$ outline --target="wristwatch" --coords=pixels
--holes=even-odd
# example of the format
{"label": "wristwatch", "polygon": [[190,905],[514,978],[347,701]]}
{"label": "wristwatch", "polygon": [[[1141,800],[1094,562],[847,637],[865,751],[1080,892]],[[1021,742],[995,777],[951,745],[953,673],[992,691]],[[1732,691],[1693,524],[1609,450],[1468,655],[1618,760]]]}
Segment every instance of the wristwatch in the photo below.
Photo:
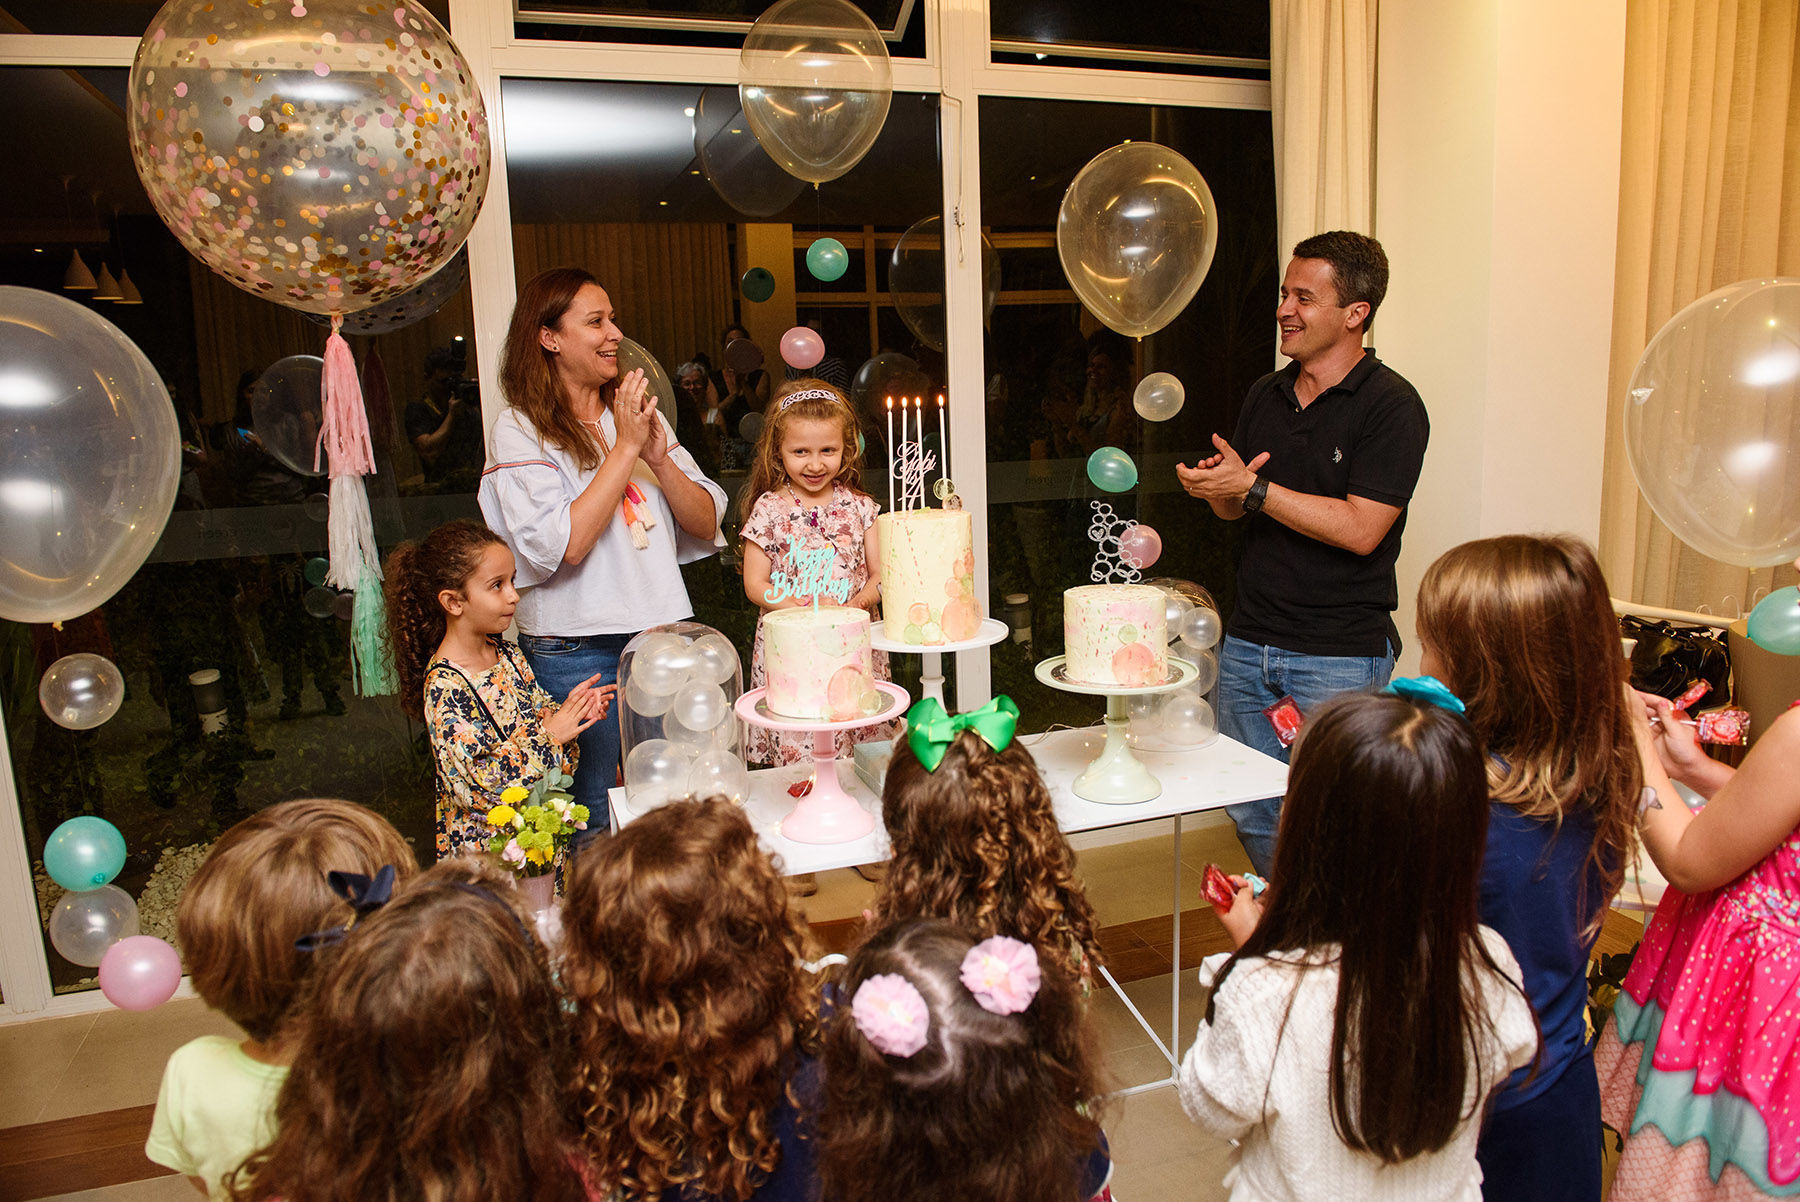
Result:
{"label": "wristwatch", "polygon": [[1242,502],[1242,507],[1245,513],[1253,514],[1261,511],[1264,506],[1270,482],[1258,476],[1250,487]]}

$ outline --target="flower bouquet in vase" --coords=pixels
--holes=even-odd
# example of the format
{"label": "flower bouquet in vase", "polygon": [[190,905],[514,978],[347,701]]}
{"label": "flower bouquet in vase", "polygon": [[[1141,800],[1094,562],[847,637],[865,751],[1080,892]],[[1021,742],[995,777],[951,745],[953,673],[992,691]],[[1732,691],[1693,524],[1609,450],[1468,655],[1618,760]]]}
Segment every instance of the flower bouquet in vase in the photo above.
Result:
{"label": "flower bouquet in vase", "polygon": [[500,803],[489,810],[485,820],[494,831],[488,848],[516,877],[520,889],[534,910],[545,910],[553,903],[556,864],[577,831],[586,830],[589,808],[574,802],[568,790],[573,777],[553,769],[528,788],[517,784],[502,791]]}

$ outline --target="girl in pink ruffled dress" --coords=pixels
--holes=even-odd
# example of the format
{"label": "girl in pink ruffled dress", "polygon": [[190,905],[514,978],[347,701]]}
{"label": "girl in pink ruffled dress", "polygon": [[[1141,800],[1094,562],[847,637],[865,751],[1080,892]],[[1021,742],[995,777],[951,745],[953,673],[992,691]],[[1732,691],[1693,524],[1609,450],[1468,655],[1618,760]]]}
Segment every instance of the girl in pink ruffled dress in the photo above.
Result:
{"label": "girl in pink ruffled dress", "polygon": [[[1644,846],[1671,884],[1648,927],[1596,1052],[1606,1122],[1627,1136],[1610,1197],[1615,1202],[1800,1197],[1800,713],[1792,708],[1772,725],[1736,771],[1704,755],[1683,714],[1662,698],[1642,694],[1648,721],[1638,724],[1647,782],[1643,828]],[[1705,809],[1692,815],[1667,783],[1671,775],[1709,799]]]}

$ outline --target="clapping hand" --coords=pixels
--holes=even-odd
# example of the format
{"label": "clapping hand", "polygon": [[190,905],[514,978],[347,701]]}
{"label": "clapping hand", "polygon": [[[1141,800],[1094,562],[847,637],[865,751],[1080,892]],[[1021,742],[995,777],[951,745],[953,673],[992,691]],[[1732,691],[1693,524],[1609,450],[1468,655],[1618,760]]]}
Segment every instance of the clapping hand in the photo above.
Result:
{"label": "clapping hand", "polygon": [[596,674],[576,686],[571,690],[558,710],[543,722],[545,733],[558,744],[566,744],[608,714],[617,684],[595,687],[600,675]]}
{"label": "clapping hand", "polygon": [[1256,474],[1269,459],[1269,453],[1264,451],[1247,464],[1223,437],[1215,433],[1211,438],[1217,453],[1188,467],[1177,463],[1175,471],[1182,487],[1190,496],[1209,501],[1240,501],[1255,481]]}
{"label": "clapping hand", "polygon": [[643,371],[634,369],[618,379],[612,403],[613,412],[619,448],[634,454],[642,454],[660,425],[655,419],[656,399],[647,397],[647,384]]}

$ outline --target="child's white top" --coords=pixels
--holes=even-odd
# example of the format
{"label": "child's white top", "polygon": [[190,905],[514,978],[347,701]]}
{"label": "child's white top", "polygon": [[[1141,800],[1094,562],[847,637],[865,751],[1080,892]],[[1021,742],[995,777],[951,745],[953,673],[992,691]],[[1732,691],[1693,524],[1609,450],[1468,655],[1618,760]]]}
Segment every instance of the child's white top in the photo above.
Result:
{"label": "child's white top", "polygon": [[[519,631],[532,635],[577,637],[634,632],[690,617],[693,612],[678,565],[709,556],[725,544],[721,527],[712,539],[697,539],[682,531],[652,469],[639,458],[630,477],[647,499],[648,547],[634,547],[621,504],[587,556],[576,566],[562,562],[571,534],[570,507],[599,469],[581,470],[572,455],[541,440],[530,420],[510,406],[496,419],[490,435],[491,458],[480,483],[479,502],[486,524],[502,537],[515,557],[515,583],[521,594],[515,617]],[[667,420],[659,413],[675,467],[713,496],[717,522],[722,520],[728,501],[721,487],[705,477],[692,455],[677,443]],[[608,445],[617,439],[612,413],[608,408],[600,418]]]}
{"label": "child's white top", "polygon": [[189,1042],[171,1054],[163,1076],[145,1153],[151,1161],[186,1175],[204,1179],[213,1199],[225,1200],[231,1196],[221,1181],[249,1157],[272,1141],[276,1131],[275,1102],[289,1068],[264,1064],[249,1057],[235,1039],[211,1034]]}
{"label": "child's white top", "polygon": [[[1334,1013],[1339,977],[1337,966],[1316,953],[1309,964],[1294,954],[1240,961],[1213,998],[1213,1022],[1203,1023],[1179,1070],[1178,1087],[1184,1110],[1200,1126],[1237,1144],[1225,1180],[1233,1202],[1274,1202],[1278,1200],[1481,1202],[1476,1146],[1486,1098],[1475,1099],[1471,1073],[1464,1105],[1473,1112],[1445,1147],[1394,1166],[1344,1145],[1332,1125],[1329,1084]],[[1539,1038],[1529,1004],[1516,986],[1484,971],[1483,994],[1496,1038],[1480,1051],[1483,1084],[1490,1090],[1534,1056]],[[1514,982],[1522,975],[1502,937],[1483,926],[1479,931],[1494,960]],[[1201,979],[1208,987],[1227,957],[1221,953],[1202,962]]]}

